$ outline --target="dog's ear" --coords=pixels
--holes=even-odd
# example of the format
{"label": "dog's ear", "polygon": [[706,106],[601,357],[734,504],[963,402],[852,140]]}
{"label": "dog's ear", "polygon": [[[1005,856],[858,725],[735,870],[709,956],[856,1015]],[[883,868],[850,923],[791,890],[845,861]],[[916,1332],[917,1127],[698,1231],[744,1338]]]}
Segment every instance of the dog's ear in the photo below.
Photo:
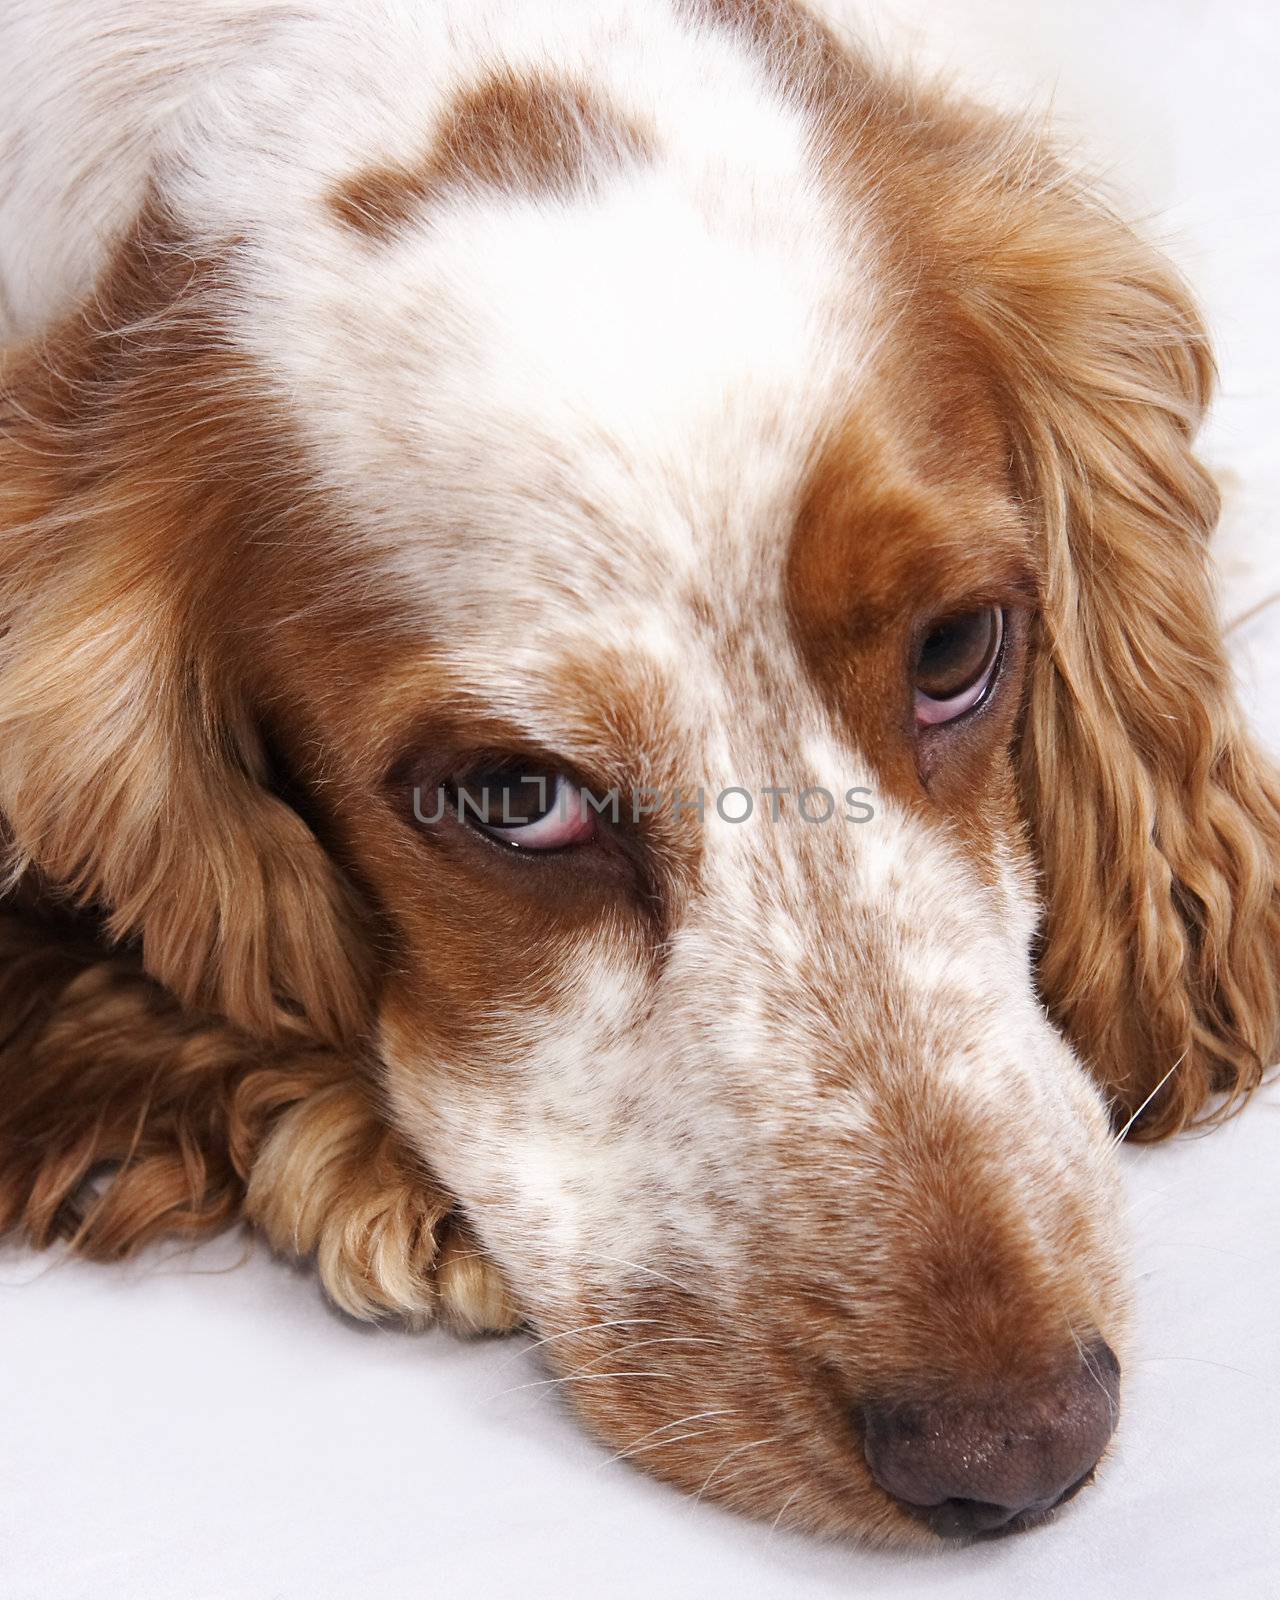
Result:
{"label": "dog's ear", "polygon": [[1134,1135],[1155,1138],[1240,1102],[1280,1051],[1280,783],[1243,728],[1223,645],[1207,545],[1218,515],[1218,491],[1191,448],[1214,379],[1212,361],[1196,310],[1174,272],[1103,207],[1050,171],[1003,195],[999,231],[974,266],[969,297],[1006,396],[1019,489],[1044,541],[1045,593],[1033,654],[1020,757],[1025,803],[1042,869],[1046,914],[1038,965],[1043,1000],[1111,1095],[1119,1123],[1135,1116]]}
{"label": "dog's ear", "polygon": [[264,786],[264,758],[245,694],[223,646],[236,630],[220,596],[238,546],[225,523],[241,506],[250,467],[229,412],[237,381],[233,357],[203,318],[214,272],[166,237],[164,219],[153,210],[123,243],[91,296],[51,334],[0,359],[0,838],[10,882],[34,867],[46,883],[101,910],[112,937],[139,941],[147,970],[187,1004],[214,1011],[257,1033],[302,1029],[326,1040],[343,1040],[361,1025],[363,985],[352,966],[349,897],[325,852],[299,816]]}

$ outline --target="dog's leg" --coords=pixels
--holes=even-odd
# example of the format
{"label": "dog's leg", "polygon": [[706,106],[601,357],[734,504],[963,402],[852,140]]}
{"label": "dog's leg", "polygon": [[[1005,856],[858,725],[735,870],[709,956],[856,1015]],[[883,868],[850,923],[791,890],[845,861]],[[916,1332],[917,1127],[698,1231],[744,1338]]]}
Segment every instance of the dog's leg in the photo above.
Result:
{"label": "dog's leg", "polygon": [[123,955],[108,956],[78,938],[74,928],[17,907],[0,909],[0,1233],[19,1229],[39,1248],[63,1237],[79,1252],[98,1259],[117,1259],[164,1235],[211,1235],[245,1216],[282,1252],[315,1259],[325,1290],[342,1309],[362,1319],[397,1316],[419,1323],[438,1318],[465,1331],[507,1330],[519,1320],[497,1274],[471,1243],[448,1199],[377,1115],[374,1093],[354,1062],[308,1044],[265,1048],[217,1019],[189,1014]]}

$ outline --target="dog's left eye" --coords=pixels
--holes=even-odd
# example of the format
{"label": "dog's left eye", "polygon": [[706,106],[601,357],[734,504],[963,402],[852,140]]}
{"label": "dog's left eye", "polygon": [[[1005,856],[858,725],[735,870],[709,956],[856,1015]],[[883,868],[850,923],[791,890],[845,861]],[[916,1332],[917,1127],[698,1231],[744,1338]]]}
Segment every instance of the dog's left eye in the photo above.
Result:
{"label": "dog's left eye", "polygon": [[454,802],[459,818],[486,835],[516,848],[540,851],[558,850],[587,843],[596,835],[597,817],[588,807],[585,792],[560,772],[531,770],[513,765],[472,773],[453,783]]}
{"label": "dog's left eye", "polygon": [[987,607],[941,619],[933,624],[922,643],[916,663],[914,682],[916,720],[920,725],[933,726],[952,722],[978,706],[986,698],[999,669],[1005,633],[1005,613],[1000,607]]}

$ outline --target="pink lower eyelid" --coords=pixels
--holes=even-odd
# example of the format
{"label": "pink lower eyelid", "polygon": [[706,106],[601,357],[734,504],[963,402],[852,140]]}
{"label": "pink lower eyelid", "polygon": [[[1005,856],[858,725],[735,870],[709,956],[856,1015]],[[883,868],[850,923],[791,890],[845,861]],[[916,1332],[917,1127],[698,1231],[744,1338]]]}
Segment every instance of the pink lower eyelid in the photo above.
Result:
{"label": "pink lower eyelid", "polygon": [[969,690],[951,701],[931,701],[927,694],[918,693],[915,697],[915,720],[932,727],[944,722],[955,722],[955,718],[962,717],[977,700],[982,688],[978,690]]}
{"label": "pink lower eyelid", "polygon": [[945,701],[936,701],[917,691],[915,699],[917,721],[929,725],[942,724],[956,719],[977,704],[990,686],[993,669],[985,674],[977,683],[960,695]]}

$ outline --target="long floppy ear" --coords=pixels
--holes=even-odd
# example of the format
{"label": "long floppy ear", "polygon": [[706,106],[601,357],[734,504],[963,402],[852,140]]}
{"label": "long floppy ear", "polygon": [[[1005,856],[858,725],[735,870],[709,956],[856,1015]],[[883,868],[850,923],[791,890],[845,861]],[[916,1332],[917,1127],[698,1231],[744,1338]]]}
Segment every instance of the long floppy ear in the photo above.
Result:
{"label": "long floppy ear", "polygon": [[1213,365],[1196,311],[1177,275],[1101,206],[1053,173],[1003,199],[1001,236],[980,265],[973,301],[1009,397],[1016,465],[1029,512],[1043,531],[1047,580],[1021,748],[1021,780],[1043,874],[1047,912],[1038,972],[1045,1002],[1139,1137],[1156,1138],[1237,1105],[1280,1053],[1280,783],[1242,725],[1221,636],[1207,546],[1218,515],[1219,494],[1191,449],[1212,386]]}
{"label": "long floppy ear", "polygon": [[350,904],[338,874],[302,819],[263,785],[264,759],[244,695],[222,647],[234,628],[218,593],[235,556],[249,441],[238,436],[232,403],[245,381],[205,313],[217,272],[167,237],[163,212],[151,206],[123,244],[85,305],[48,336],[0,359],[0,842],[10,884],[33,867],[47,884],[101,911],[112,938],[139,940],[146,969],[185,1003],[218,1012],[254,1033],[301,1030],[333,1042],[360,1026],[363,985],[353,967]]}

